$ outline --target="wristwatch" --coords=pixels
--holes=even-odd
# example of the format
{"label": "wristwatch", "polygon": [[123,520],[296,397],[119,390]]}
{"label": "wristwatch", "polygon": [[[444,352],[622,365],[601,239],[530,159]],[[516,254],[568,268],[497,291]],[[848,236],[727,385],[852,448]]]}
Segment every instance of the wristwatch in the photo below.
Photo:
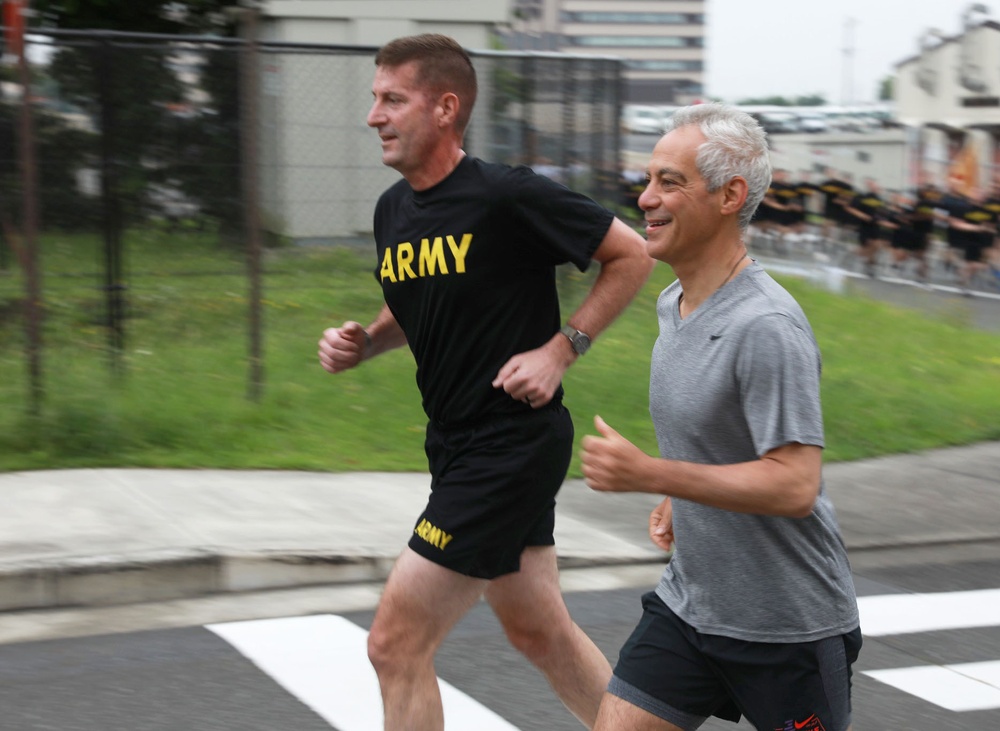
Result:
{"label": "wristwatch", "polygon": [[568,324],[561,328],[560,332],[568,338],[575,353],[582,355],[588,351],[592,343],[590,336]]}

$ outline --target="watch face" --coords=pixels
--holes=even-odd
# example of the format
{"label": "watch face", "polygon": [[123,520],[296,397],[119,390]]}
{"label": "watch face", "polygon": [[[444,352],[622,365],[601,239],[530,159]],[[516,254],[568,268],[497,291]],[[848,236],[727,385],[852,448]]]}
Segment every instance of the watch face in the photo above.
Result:
{"label": "watch face", "polygon": [[568,338],[575,353],[581,355],[587,352],[591,345],[591,340],[589,336],[581,331],[577,330],[569,325],[565,325],[561,330],[562,334]]}

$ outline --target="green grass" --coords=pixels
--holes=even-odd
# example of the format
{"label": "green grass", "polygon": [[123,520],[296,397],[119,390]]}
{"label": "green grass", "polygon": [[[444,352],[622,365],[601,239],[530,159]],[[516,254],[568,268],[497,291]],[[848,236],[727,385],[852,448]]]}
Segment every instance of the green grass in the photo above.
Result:
{"label": "green grass", "polygon": [[[145,230],[128,236],[129,304],[123,378],[117,381],[110,372],[100,288],[100,242],[81,236],[43,239],[43,257],[46,316],[43,360],[45,397],[41,416],[27,417],[27,375],[19,305],[24,286],[17,269],[0,273],[0,470],[116,466],[408,471],[425,469],[422,445],[425,420],[414,381],[414,364],[407,350],[394,351],[344,375],[330,376],[318,366],[315,346],[323,328],[352,318],[366,323],[381,307],[381,294],[372,275],[373,254],[352,249],[294,248],[268,252],[265,285],[265,390],[260,404],[247,401],[247,283],[241,258],[213,247],[208,235]],[[938,321],[855,296],[837,296],[795,279],[782,279],[809,315],[824,355],[823,397],[829,462],[1000,438],[1000,336],[968,329],[954,316]],[[673,277],[661,264],[635,303],[567,374],[565,383],[579,438],[591,431],[595,412],[650,453],[656,449],[647,407],[649,355],[657,331],[654,307],[657,294]],[[585,295],[592,277],[568,269],[559,274],[566,312]],[[576,459],[570,474],[580,475]]]}

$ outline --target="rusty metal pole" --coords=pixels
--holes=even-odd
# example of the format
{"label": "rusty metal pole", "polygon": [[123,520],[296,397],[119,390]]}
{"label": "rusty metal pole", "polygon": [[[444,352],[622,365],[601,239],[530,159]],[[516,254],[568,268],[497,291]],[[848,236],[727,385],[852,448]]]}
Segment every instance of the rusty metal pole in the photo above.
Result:
{"label": "rusty metal pole", "polygon": [[[42,361],[42,300],[37,237],[37,166],[35,154],[33,121],[30,107],[31,101],[30,71],[26,55],[26,45],[22,38],[19,45],[18,64],[19,79],[22,89],[22,101],[20,113],[19,135],[20,159],[22,179],[22,201],[23,216],[22,227],[26,289],[25,315],[26,329],[26,351],[29,380],[28,412],[32,416],[40,416],[44,395]],[[22,13],[27,16],[29,0],[23,0]]]}
{"label": "rusty metal pole", "polygon": [[241,135],[243,205],[249,287],[248,304],[249,332],[248,377],[247,398],[259,403],[264,387],[262,293],[262,250],[259,203],[259,58],[258,32],[259,6],[255,0],[243,0],[241,16],[244,44],[241,50],[240,78],[241,82]]}

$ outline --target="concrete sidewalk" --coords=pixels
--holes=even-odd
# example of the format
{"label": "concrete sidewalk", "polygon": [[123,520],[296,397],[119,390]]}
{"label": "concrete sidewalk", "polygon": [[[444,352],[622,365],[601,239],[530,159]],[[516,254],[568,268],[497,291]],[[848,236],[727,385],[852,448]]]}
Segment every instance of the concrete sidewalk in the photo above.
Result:
{"label": "concrete sidewalk", "polygon": [[[421,474],[354,473],[240,472],[205,470],[90,469],[0,474],[0,611],[137,603],[232,592],[382,581],[409,535],[426,498],[430,478]],[[835,504],[852,561],[868,552],[919,549],[953,543],[1000,544],[1000,441],[965,447],[826,466],[826,485]],[[664,561],[664,555],[647,540],[648,511],[659,501],[654,495],[598,495],[576,480],[567,482],[559,496],[556,537],[562,567],[611,566]]]}

